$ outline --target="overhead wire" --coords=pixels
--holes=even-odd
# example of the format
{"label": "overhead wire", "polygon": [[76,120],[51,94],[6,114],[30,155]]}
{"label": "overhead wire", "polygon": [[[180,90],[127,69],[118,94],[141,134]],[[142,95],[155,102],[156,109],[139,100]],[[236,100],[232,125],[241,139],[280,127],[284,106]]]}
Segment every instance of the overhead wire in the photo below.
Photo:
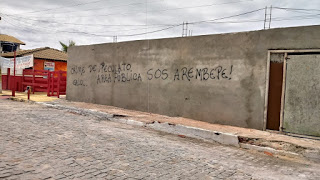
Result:
{"label": "overhead wire", "polygon": [[[49,15],[54,13],[55,15],[59,14],[63,14],[68,13],[68,14],[76,12],[85,12],[94,10],[95,11],[103,9],[107,9],[106,8],[106,7],[101,7],[99,8],[95,8],[80,10],[71,11],[57,12],[50,12],[45,14],[45,15]],[[107,8],[115,8],[120,7],[133,6],[145,4],[145,2],[138,2],[136,3],[132,3],[120,5],[111,6],[107,7]],[[153,2],[161,2],[161,0],[156,0],[154,1],[150,1]]]}
{"label": "overhead wire", "polygon": [[[121,30],[121,32],[131,31],[136,30],[144,30],[148,28],[144,27],[142,28],[137,28],[129,29]],[[89,34],[90,34],[95,35],[98,33],[114,32],[119,32],[119,30],[115,30],[113,31],[107,31],[99,32],[95,32],[95,34],[90,33]],[[12,17],[6,17],[11,19],[13,20],[21,22],[18,20]],[[64,32],[71,33],[70,31],[58,31],[60,32]],[[28,26],[33,28],[33,26],[31,26],[28,24],[29,25],[24,24],[22,25]],[[51,29],[46,28],[43,29],[49,30],[53,30],[50,28]],[[168,28],[168,26],[170,27],[174,25],[167,25]],[[154,27],[150,27],[153,28],[158,28],[158,26]],[[87,34],[89,33],[87,33],[88,32],[82,32],[80,33],[85,33]],[[37,26],[40,28],[42,28],[42,27]],[[75,32],[79,32],[81,31],[77,31]],[[108,35],[106,36],[110,36],[112,35]],[[22,22],[23,23],[24,23],[26,22]],[[162,24],[161,26],[163,26]],[[164,29],[166,29],[165,27]],[[74,33],[73,31],[72,33]]]}
{"label": "overhead wire", "polygon": [[273,7],[271,8],[286,10],[291,10],[306,11],[320,11],[320,9],[309,9],[297,8],[293,8],[279,7]]}
{"label": "overhead wire", "polygon": [[281,21],[286,20],[299,20],[310,19],[319,18],[320,14],[316,14],[312,15],[300,16],[294,16],[286,18],[283,17],[273,18],[273,20],[277,20]]}
{"label": "overhead wire", "polygon": [[[264,20],[257,19],[253,20],[237,21],[227,21],[223,22],[219,21],[222,20],[230,18],[242,16],[260,11],[265,9],[266,8],[261,8],[252,11],[241,13],[235,15],[227,16],[219,18],[207,20],[197,21],[187,23],[190,24],[211,23],[238,23],[255,22],[259,22]],[[144,35],[163,31],[175,28],[176,27],[183,25],[181,24],[174,24],[163,28],[151,31],[146,30],[148,31],[141,33],[123,34],[117,35],[120,37],[128,37]],[[83,34],[85,35],[103,37],[112,37],[115,35],[99,34],[94,33],[79,31],[64,31],[58,30],[53,33],[59,33],[57,32],[66,33]],[[274,17],[273,20],[278,21],[288,20],[300,18],[311,18],[317,16],[319,16],[320,14],[314,14],[316,15],[302,16],[297,16],[288,18],[278,17]],[[133,30],[138,30],[147,29],[147,26],[146,28],[142,28],[132,29]],[[33,27],[28,27],[29,29],[36,30],[40,30]],[[6,21],[4,21],[11,25],[13,24]],[[47,30],[51,30],[53,29],[49,29]],[[103,31],[106,32],[108,31]]]}
{"label": "overhead wire", "polygon": [[[53,33],[66,33],[79,34],[83,34],[92,36],[105,37],[112,37],[115,35],[98,34],[86,32],[80,31],[69,31],[61,30],[57,30]],[[175,27],[180,26],[180,23],[179,25],[175,25],[160,29],[152,31],[141,33],[129,34],[117,35],[120,37],[126,37],[137,36],[147,34],[158,32],[174,28]],[[27,25],[23,25],[26,26],[30,29],[35,30],[40,30],[35,28],[31,26],[31,27]],[[45,28],[45,29],[49,30],[53,30],[51,29]],[[12,23],[8,23],[11,24],[12,26]],[[8,22],[7,20],[6,22]],[[145,29],[144,27],[143,29]]]}
{"label": "overhead wire", "polygon": [[[0,13],[1,14],[5,16],[8,16],[14,19],[24,19],[39,22],[47,23],[62,24],[67,25],[84,26],[102,26],[106,27],[119,26],[145,26],[145,24],[96,24],[90,23],[86,24],[72,23],[56,22],[58,21],[43,20],[28,18],[22,18],[6,14],[2,13]],[[168,26],[173,24],[150,24],[150,26]]]}
{"label": "overhead wire", "polygon": [[109,0],[98,0],[89,2],[74,4],[75,5],[64,6],[66,5],[54,8],[43,9],[41,10],[27,12],[21,13],[16,14],[16,15],[21,14],[26,14],[35,13],[42,12],[46,11],[46,12],[54,10],[67,8],[70,7],[74,7],[84,5],[96,3],[103,1],[111,1]]}
{"label": "overhead wire", "polygon": [[[218,3],[203,5],[195,6],[181,7],[175,8],[171,8],[159,10],[148,10],[148,13],[155,12],[162,12],[176,10],[190,9],[197,8],[201,8],[220,5],[232,4],[246,2],[251,1],[255,1],[253,0],[241,0],[239,1],[234,1],[222,3]],[[82,16],[69,16],[59,17],[55,17],[55,19],[70,18],[85,18],[94,16],[95,17],[103,17],[112,16],[127,15],[134,14],[145,13],[141,11],[135,11],[137,12],[119,13],[101,14],[97,14]],[[40,18],[47,18],[45,17],[37,17]]]}
{"label": "overhead wire", "polygon": [[213,19],[209,20],[205,20],[192,22],[188,22],[188,24],[195,24],[212,22],[225,19],[236,17],[245,15],[254,13],[265,9],[266,8],[261,8],[259,9],[258,9],[251,11],[238,14],[224,17]]}
{"label": "overhead wire", "polygon": [[[108,34],[104,34],[102,33],[115,32],[125,32],[132,31],[147,30],[144,32],[139,32],[118,34],[117,37],[132,37],[151,34],[160,32],[172,29],[178,27],[182,25],[181,23],[171,24],[149,24],[147,19],[148,13],[153,12],[163,12],[172,10],[185,9],[205,7],[209,6],[213,6],[213,4],[208,5],[190,6],[189,7],[173,8],[164,9],[153,11],[146,9],[146,24],[98,24],[90,23],[86,24],[61,22],[52,21],[48,20],[34,19],[26,17],[20,18],[18,14],[12,14],[10,15],[1,13],[3,18],[3,21],[7,23],[12,26],[21,28],[26,31],[39,33],[39,30],[43,32],[40,33],[49,34],[64,33],[77,34],[81,34],[86,36],[101,37],[113,37],[116,35]],[[140,26],[143,28],[136,28],[130,29],[109,31],[97,32],[89,32],[74,30],[54,30],[54,32],[52,28],[44,28],[39,25],[21,24],[26,22],[22,19],[30,20],[36,22],[50,23],[70,25],[79,26],[92,26],[111,27],[115,27]],[[188,22],[188,24],[195,24],[193,25],[204,23],[220,24],[247,23],[263,22],[265,19],[253,19],[241,20],[221,21],[223,20],[246,15],[265,10],[265,8],[261,8],[255,10],[228,16],[213,19],[205,20],[198,21]],[[320,11],[319,9],[303,9],[295,8],[273,7],[275,9],[284,10],[292,12],[301,12],[309,15],[300,16],[282,17],[273,17],[272,21],[280,21],[299,20],[319,18],[320,14],[315,14],[311,13]],[[244,2],[244,1],[235,1],[227,3],[235,3]],[[11,21],[17,22],[22,25],[17,25]],[[149,30],[149,28],[159,28],[154,30]],[[6,18],[12,19],[9,22]],[[92,2],[98,2],[97,0]],[[137,4],[137,3],[130,3],[133,4]],[[131,4],[127,4],[128,6]],[[138,3],[141,4],[145,3]]]}
{"label": "overhead wire", "polygon": [[274,21],[279,20],[277,21],[290,20],[294,20],[309,19],[313,19],[313,17],[319,17],[320,14],[318,13],[319,14],[310,13],[312,10],[312,12],[316,11],[320,11],[320,10],[316,9],[306,9],[292,8],[276,7],[272,7],[275,9],[288,11],[293,12],[297,12],[307,14],[309,15],[297,16],[293,16],[285,18],[286,17],[280,17],[276,18],[278,17],[273,18]]}
{"label": "overhead wire", "polygon": [[[259,9],[247,12],[234,15],[230,16],[223,17],[209,20],[198,21],[196,22],[192,22],[189,24],[196,24],[208,22],[212,22],[229,18],[241,16],[249,14],[256,12],[257,12],[264,9],[265,8],[261,8]],[[138,36],[153,33],[159,32],[174,28],[183,25],[181,24],[177,24],[175,25],[169,26],[165,28],[160,29],[146,32],[142,33],[126,34],[118,35],[119,37],[123,37]],[[95,36],[104,36],[113,37],[113,35],[109,35],[95,34],[86,32],[78,31],[58,31],[56,32],[74,33],[90,35]]]}
{"label": "overhead wire", "polygon": [[[192,6],[177,8],[171,8],[154,11],[148,11],[148,13],[153,12],[161,12],[175,10],[187,9],[194,8],[199,8],[212,6],[217,5],[223,5],[228,4],[239,3],[249,1],[254,1],[252,0],[243,0],[239,1],[234,1],[222,3],[217,4],[217,3],[206,5]],[[63,24],[84,26],[89,25],[109,26],[145,26],[143,25],[114,25],[96,24],[85,24],[71,23],[67,23],[52,21],[47,20],[35,19],[23,17],[18,17],[21,18],[26,19],[34,21],[52,23]],[[114,14],[100,15],[102,16],[121,15],[128,15],[132,13],[126,13],[122,14],[116,13],[112,13]],[[171,24],[149,24],[149,26],[169,26],[173,24]],[[15,15],[3,14],[9,16],[13,16]],[[81,16],[79,17],[84,17],[85,16]],[[142,12],[137,12],[140,13]],[[80,16],[76,16],[78,17]],[[87,17],[86,15],[85,17]],[[16,16],[15,18],[17,18]]]}

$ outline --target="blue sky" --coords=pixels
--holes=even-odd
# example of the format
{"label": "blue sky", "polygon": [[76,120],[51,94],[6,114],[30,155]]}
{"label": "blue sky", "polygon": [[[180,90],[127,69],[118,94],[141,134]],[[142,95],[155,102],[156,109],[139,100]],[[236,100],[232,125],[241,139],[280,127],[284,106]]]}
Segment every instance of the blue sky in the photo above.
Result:
{"label": "blue sky", "polygon": [[75,41],[77,45],[108,43],[113,42],[113,36],[117,36],[118,41],[125,41],[147,39],[153,39],[173,37],[182,37],[182,22],[188,22],[188,32],[191,31],[193,36],[208,34],[214,34],[256,30],[260,30],[264,28],[265,9],[262,8],[273,6],[271,28],[275,28],[296,26],[315,25],[319,24],[320,6],[320,1],[316,0],[207,0],[198,1],[176,0],[103,0],[16,0],[0,0],[0,15],[2,19],[0,22],[0,33],[12,35],[25,42],[28,45],[21,47],[24,49],[43,47],[51,47],[60,49],[59,41],[67,42],[71,40]]}

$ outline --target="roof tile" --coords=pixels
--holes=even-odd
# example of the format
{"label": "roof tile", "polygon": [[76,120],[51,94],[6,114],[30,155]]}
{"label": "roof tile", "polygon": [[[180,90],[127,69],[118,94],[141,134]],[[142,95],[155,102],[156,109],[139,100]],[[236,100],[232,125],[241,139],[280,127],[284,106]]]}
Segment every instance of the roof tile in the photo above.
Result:
{"label": "roof tile", "polygon": [[[67,61],[67,53],[64,52],[59,50],[47,47],[43,47],[45,48],[39,48],[28,50],[20,50],[16,52],[16,56],[24,56],[33,54],[34,58],[44,59],[53,60]],[[14,56],[14,52],[9,52],[1,54],[2,57],[12,57]]]}
{"label": "roof tile", "polygon": [[14,37],[9,35],[4,34],[0,34],[0,41],[9,42],[11,42],[19,44],[25,45],[25,43]]}

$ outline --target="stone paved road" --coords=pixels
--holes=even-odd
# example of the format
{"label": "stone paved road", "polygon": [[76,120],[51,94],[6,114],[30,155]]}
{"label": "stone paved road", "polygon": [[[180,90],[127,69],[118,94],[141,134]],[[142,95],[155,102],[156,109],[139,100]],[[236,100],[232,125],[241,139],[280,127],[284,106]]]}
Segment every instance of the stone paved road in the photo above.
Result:
{"label": "stone paved road", "polygon": [[209,143],[187,138],[183,138],[173,135],[161,133],[143,128],[99,120],[94,117],[78,115],[61,110],[51,109],[38,105],[4,100],[0,100],[0,179],[198,179],[316,179],[320,179],[319,165],[302,163],[279,159],[262,154],[254,154],[241,149]]}

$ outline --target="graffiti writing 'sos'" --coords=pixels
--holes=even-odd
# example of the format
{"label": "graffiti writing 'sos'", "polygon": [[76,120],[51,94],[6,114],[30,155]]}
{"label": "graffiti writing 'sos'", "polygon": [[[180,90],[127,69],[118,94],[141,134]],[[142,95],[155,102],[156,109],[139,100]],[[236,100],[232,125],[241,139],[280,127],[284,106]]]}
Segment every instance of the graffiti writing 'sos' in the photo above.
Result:
{"label": "graffiti writing 'sos'", "polygon": [[[83,76],[87,73],[92,74],[96,77],[96,84],[115,83],[140,82],[142,82],[144,78],[149,81],[154,80],[160,80],[164,81],[167,80],[175,82],[178,81],[197,81],[220,80],[231,80],[233,71],[233,65],[227,66],[223,66],[219,65],[214,67],[205,67],[201,68],[191,67],[184,67],[170,70],[165,68],[152,68],[148,69],[145,73],[140,73],[135,71],[133,67],[130,63],[108,64],[104,62],[94,65],[88,65],[86,69],[84,66],[75,66],[71,68],[71,74]],[[87,86],[82,78],[80,79],[73,79],[73,86]]]}

